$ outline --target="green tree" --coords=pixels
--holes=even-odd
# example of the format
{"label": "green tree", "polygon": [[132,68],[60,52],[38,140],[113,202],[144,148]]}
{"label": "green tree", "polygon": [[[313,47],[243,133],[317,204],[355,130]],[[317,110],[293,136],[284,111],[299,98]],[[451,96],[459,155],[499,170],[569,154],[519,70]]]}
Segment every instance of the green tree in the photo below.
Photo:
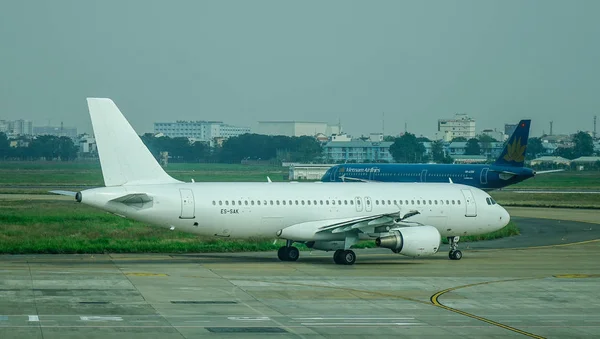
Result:
{"label": "green tree", "polygon": [[467,138],[463,137],[456,137],[452,139],[452,142],[467,142]]}
{"label": "green tree", "polygon": [[444,143],[441,139],[436,141],[432,142],[431,147],[432,156],[432,160],[437,163],[453,163],[453,159],[445,154],[444,149]]}
{"label": "green tree", "polygon": [[481,153],[481,148],[479,144],[479,142],[476,138],[472,138],[467,141],[465,151],[465,155],[480,155]]}
{"label": "green tree", "polygon": [[7,137],[5,133],[1,132],[0,133],[0,158],[4,159],[9,156],[10,148],[10,144]]}
{"label": "green tree", "polygon": [[594,150],[593,149],[593,138],[587,133],[580,131],[574,135],[572,139],[574,143],[573,154],[575,158],[583,156],[589,156],[593,155]]}
{"label": "green tree", "polygon": [[533,137],[528,139],[527,148],[526,154],[528,159],[534,159],[545,152],[545,148],[543,146],[541,138],[535,137]]}
{"label": "green tree", "polygon": [[404,163],[411,163],[422,162],[424,157],[425,149],[422,143],[418,141],[414,134],[406,133],[400,137],[395,139],[394,143],[391,145],[389,150],[392,156],[397,162]]}

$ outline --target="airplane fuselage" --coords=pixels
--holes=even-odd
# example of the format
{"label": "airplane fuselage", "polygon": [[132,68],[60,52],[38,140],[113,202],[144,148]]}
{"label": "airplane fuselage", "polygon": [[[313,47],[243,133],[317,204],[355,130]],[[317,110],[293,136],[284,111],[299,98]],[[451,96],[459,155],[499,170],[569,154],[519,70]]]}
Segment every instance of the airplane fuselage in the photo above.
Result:
{"label": "airplane fuselage", "polygon": [[344,164],[331,167],[321,179],[325,182],[334,182],[347,181],[351,178],[371,181],[384,182],[420,182],[443,183],[453,182],[479,188],[485,190],[499,189],[525,180],[534,176],[535,172],[531,168],[519,167],[501,166],[486,164]]}
{"label": "airplane fuselage", "polygon": [[[183,183],[179,184],[106,187],[81,191],[81,202],[133,219],[162,227],[209,236],[237,238],[276,237],[276,232],[291,225],[312,221],[319,221],[366,216],[383,213],[396,213],[405,214],[416,209],[420,214],[411,217],[408,221],[433,226],[444,236],[466,235],[487,233],[504,227],[511,217],[484,192],[464,185],[403,183],[393,184],[368,183],[360,184],[333,183]],[[137,193],[147,194],[152,201],[138,201],[135,197],[126,203],[111,201],[116,198]],[[328,234],[327,240],[344,240],[344,234]]]}

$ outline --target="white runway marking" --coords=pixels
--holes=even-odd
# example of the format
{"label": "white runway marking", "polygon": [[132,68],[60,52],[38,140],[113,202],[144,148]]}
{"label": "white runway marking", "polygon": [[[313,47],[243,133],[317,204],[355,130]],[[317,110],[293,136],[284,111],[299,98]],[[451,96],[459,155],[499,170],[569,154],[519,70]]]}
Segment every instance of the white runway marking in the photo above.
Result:
{"label": "white runway marking", "polygon": [[80,320],[85,321],[121,321],[124,320],[120,317],[116,317],[96,316],[80,316]]}
{"label": "white runway marking", "polygon": [[29,316],[29,321],[32,322],[39,322],[39,316],[35,315],[29,315],[28,318]]}
{"label": "white runway marking", "polygon": [[388,323],[366,323],[362,322],[356,323],[332,323],[324,322],[322,323],[301,323],[301,325],[306,326],[388,326],[392,325],[399,326],[424,325],[420,323],[396,323],[392,322]]}

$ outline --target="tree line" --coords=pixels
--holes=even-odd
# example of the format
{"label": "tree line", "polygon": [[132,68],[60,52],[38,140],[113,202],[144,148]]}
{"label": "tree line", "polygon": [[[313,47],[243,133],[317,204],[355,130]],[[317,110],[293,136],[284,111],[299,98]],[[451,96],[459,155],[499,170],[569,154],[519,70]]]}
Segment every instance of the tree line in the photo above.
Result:
{"label": "tree line", "polygon": [[64,136],[60,137],[51,135],[45,135],[39,136],[34,139],[19,139],[14,141],[25,146],[19,147],[10,147],[10,142],[5,133],[0,132],[0,159],[7,160],[37,160],[41,159],[48,160],[53,160],[68,161],[76,159],[78,150],[72,139]]}
{"label": "tree line", "polygon": [[191,143],[187,138],[181,137],[172,138],[168,137],[155,137],[149,133],[140,137],[155,157],[159,160],[161,152],[168,152],[169,162],[206,162],[239,163],[243,160],[270,160],[300,162],[310,162],[321,157],[322,149],[320,144],[315,138],[307,136],[296,137],[280,136],[271,136],[256,134],[246,134],[226,139],[221,146],[211,148],[208,143],[198,141]]}

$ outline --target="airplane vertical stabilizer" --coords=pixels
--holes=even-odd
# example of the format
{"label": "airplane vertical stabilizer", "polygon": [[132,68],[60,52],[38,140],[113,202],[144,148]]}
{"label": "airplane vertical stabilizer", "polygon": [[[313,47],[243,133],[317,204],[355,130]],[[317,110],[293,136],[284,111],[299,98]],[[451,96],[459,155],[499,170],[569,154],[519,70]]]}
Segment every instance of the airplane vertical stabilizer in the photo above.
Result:
{"label": "airplane vertical stabilizer", "polygon": [[130,184],[151,184],[174,183],[180,182],[169,176],[159,164],[112,100],[107,98],[88,98],[87,100],[101,165],[105,186],[118,186]]}
{"label": "airplane vertical stabilizer", "polygon": [[530,128],[531,120],[521,120],[513,133],[507,142],[500,156],[494,163],[494,165],[503,166],[523,167],[525,158]]}

